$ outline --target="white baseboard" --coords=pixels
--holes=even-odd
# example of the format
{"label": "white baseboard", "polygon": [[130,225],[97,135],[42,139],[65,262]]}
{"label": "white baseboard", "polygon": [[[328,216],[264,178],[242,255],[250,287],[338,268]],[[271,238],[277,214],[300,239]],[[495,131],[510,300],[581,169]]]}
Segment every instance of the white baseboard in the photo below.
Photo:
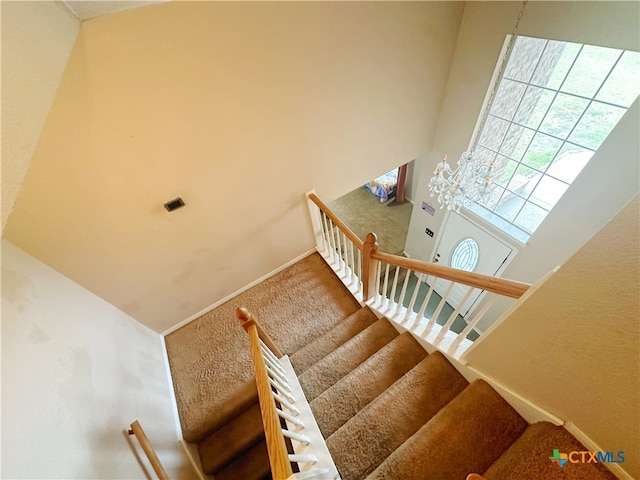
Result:
{"label": "white baseboard", "polygon": [[293,259],[281,266],[234,292],[219,300],[175,325],[162,332],[160,335],[165,336],[175,331],[219,306],[256,285],[298,262],[315,252],[317,250],[314,248]]}
{"label": "white baseboard", "polygon": [[[566,422],[563,427],[586,447],[590,452],[599,452],[604,451],[601,447],[574,424],[571,422]],[[631,475],[625,471],[621,464],[615,463],[606,463],[605,465],[617,478],[624,480],[637,480]]]}
{"label": "white baseboard", "polygon": [[[479,378],[484,380],[488,383],[517,411],[527,422],[531,424],[542,421],[549,422],[557,426],[565,426],[565,421],[547,410],[519,394],[503,384],[499,381],[482,373],[471,366],[457,362],[456,368],[460,369],[464,369],[472,375],[475,379]],[[454,363],[450,357],[450,361]]]}
{"label": "white baseboard", "polygon": [[181,440],[183,439],[176,398],[174,387],[172,379],[172,375],[164,336],[160,334],[160,338],[163,352],[163,357],[165,368],[167,378],[169,387],[172,406],[172,411],[174,419],[174,426],[179,439]]}

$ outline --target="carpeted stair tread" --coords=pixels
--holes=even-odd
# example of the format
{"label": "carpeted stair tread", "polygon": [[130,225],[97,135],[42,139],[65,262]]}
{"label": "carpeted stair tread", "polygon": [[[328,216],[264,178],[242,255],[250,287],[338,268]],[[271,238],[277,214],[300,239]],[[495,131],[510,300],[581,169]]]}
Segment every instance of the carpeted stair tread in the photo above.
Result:
{"label": "carpeted stair tread", "polygon": [[308,369],[299,377],[299,382],[309,402],[310,402],[345,376],[381,348],[399,335],[396,329],[385,319],[380,319],[349,340]]}
{"label": "carpeted stair tread", "polygon": [[529,426],[519,439],[494,462],[484,474],[485,480],[533,480],[537,479],[552,480],[616,480],[615,476],[600,463],[565,463],[562,468],[556,463],[549,459],[557,448],[560,453],[580,452],[589,450],[574,437],[562,427],[555,426],[547,422],[541,422]]}
{"label": "carpeted stair tread", "polygon": [[226,404],[232,403],[236,392],[245,382],[253,378],[253,370],[246,332],[239,325],[235,312],[236,306],[246,306],[256,317],[283,352],[291,354],[330,330],[335,325],[362,307],[318,253],[314,253],[247,290],[177,330],[165,336],[165,341],[184,440],[196,442],[228,419],[222,413]]}
{"label": "carpeted stair tread", "polygon": [[271,479],[271,473],[267,449],[266,442],[264,439],[242,454],[237,456],[234,460],[215,472],[214,476],[216,480],[262,480]]}
{"label": "carpeted stair tread", "polygon": [[290,356],[290,360],[298,376],[317,362],[350,339],[379,319],[376,316],[369,307],[363,307],[339,323],[325,334],[294,353]]}
{"label": "carpeted stair tread", "polygon": [[312,401],[310,405],[322,433],[326,439],[363,408],[381,394],[397,380],[426,357],[427,353],[409,332],[405,332],[391,341],[354,370]]}
{"label": "carpeted stair tread", "polygon": [[[468,383],[439,351],[424,359],[335,432],[327,440],[327,445],[343,480],[360,480],[370,473],[399,446],[419,429],[443,407],[465,389]],[[405,478],[403,477],[385,477],[389,478]]]}
{"label": "carpeted stair tread", "polygon": [[464,479],[471,472],[484,472],[526,429],[527,423],[495,390],[482,380],[476,380],[441,410],[376,468],[366,479],[399,479],[408,480],[417,479],[441,480]]}
{"label": "carpeted stair tread", "polygon": [[232,419],[238,416],[243,412],[252,407],[258,402],[258,397],[255,379],[252,378],[248,381],[243,383],[234,393],[230,400],[220,406],[217,417],[218,421],[209,425],[208,430],[201,429],[200,435],[196,438],[189,440],[193,443],[199,443]]}
{"label": "carpeted stair tread", "polygon": [[259,403],[255,404],[231,420],[199,443],[198,448],[204,473],[212,473],[227,464],[237,456],[259,442],[264,436],[264,432]]}

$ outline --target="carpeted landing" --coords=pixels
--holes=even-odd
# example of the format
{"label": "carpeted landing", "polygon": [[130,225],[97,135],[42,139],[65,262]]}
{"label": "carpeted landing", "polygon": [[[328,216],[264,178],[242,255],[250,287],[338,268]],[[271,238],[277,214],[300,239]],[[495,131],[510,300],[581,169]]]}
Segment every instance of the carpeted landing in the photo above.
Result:
{"label": "carpeted landing", "polygon": [[[291,327],[254,299],[252,309],[261,320],[265,311],[270,312],[270,332],[289,354],[342,479],[464,480],[469,473],[481,473],[489,480],[578,480],[611,480],[616,478],[600,464],[572,464],[561,469],[549,459],[555,449],[565,452],[586,449],[563,429],[546,423],[530,425],[486,382],[477,380],[469,384],[440,352],[428,354],[409,332],[400,334],[386,319],[379,319],[368,309],[344,302],[332,319],[321,319],[328,324],[313,330],[304,326],[304,338],[287,339],[283,329]],[[206,409],[220,407],[212,416],[218,417],[213,428],[199,428],[191,424],[192,432],[201,432],[196,439],[204,470],[218,480],[236,479],[254,480],[271,478],[260,415],[254,385],[242,376],[234,376],[238,381],[224,401],[208,402]],[[197,376],[203,384],[213,381],[229,368],[228,358],[210,366],[214,373]],[[176,385],[184,380],[174,368],[175,359],[172,368]],[[173,342],[173,356],[187,355]],[[322,271],[312,258],[307,260],[315,271]],[[207,328],[206,324],[218,316],[201,322],[199,329]],[[297,315],[290,310],[282,315],[301,316],[302,308]],[[191,389],[211,390],[209,384]],[[305,271],[309,266],[299,265],[297,272]],[[331,281],[316,282],[327,286]],[[308,319],[302,325],[311,325]]]}

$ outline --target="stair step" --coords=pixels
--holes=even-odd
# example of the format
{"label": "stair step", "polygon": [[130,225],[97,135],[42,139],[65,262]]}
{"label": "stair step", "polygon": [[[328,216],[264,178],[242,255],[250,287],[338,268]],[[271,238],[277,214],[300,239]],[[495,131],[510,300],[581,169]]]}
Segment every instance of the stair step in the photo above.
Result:
{"label": "stair step", "polygon": [[482,380],[476,380],[471,384],[379,465],[367,479],[380,479],[401,478],[405,480],[419,479],[440,480],[463,479],[471,472],[484,472],[526,429],[527,423],[492,387]]}
{"label": "stair step", "polygon": [[381,348],[399,335],[396,329],[385,319],[380,319],[349,340],[308,369],[299,377],[299,381],[309,403],[326,390],[336,383]]}
{"label": "stair step", "polygon": [[413,337],[410,333],[405,332],[394,339],[346,376],[316,398],[310,405],[322,433],[326,439],[361,410],[428,355],[424,349]]}
{"label": "stair step", "polygon": [[530,478],[550,480],[616,480],[615,476],[600,463],[588,463],[566,464],[561,468],[549,459],[555,449],[567,454],[574,451],[587,451],[588,449],[562,427],[555,426],[547,422],[541,422],[529,426],[519,439],[494,462],[484,474],[485,480],[520,480],[524,478]]}
{"label": "stair step", "polygon": [[264,432],[259,403],[255,404],[231,420],[199,443],[198,448],[203,470],[207,474],[212,473],[229,463],[237,456],[254,446],[264,437]]}
{"label": "stair step", "polygon": [[232,461],[219,470],[215,471],[215,480],[262,480],[271,479],[271,473],[266,443],[264,439],[253,447],[237,457]]}
{"label": "stair step", "polygon": [[313,341],[290,356],[290,360],[296,372],[299,375],[337,348],[369,326],[379,319],[376,316],[369,307],[363,307],[333,327],[329,332]]}
{"label": "stair step", "polygon": [[[340,428],[327,439],[327,445],[343,480],[352,480],[361,479],[371,472],[398,447],[419,429],[441,409],[467,387],[468,383],[439,351],[430,355],[413,368]],[[405,478],[401,476],[388,476],[387,478]]]}
{"label": "stair step", "polygon": [[258,402],[257,388],[254,378],[241,384],[229,398],[226,402],[220,404],[214,415],[209,418],[207,422],[203,422],[198,429],[192,429],[188,433],[184,433],[184,439],[191,443],[198,443],[202,441],[231,420],[238,416]]}

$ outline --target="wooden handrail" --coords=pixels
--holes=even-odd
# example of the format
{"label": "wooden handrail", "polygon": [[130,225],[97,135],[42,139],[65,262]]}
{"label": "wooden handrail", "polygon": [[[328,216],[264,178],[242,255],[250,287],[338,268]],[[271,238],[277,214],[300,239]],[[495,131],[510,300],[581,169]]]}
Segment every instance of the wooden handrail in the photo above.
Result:
{"label": "wooden handrail", "polygon": [[318,206],[329,218],[349,239],[358,249],[362,251],[364,242],[341,220],[330,210],[328,206],[321,201],[314,193],[310,193],[308,196],[310,200]]}
{"label": "wooden handrail", "polygon": [[284,480],[289,478],[293,473],[289,458],[284,436],[281,429],[280,421],[273,396],[265,363],[260,346],[260,338],[256,320],[246,308],[237,308],[236,315],[249,336],[251,354],[254,365],[256,382],[268,453],[272,477],[276,480]]}
{"label": "wooden handrail", "polygon": [[422,261],[412,259],[382,252],[374,251],[371,256],[371,259],[381,261],[396,266],[412,270],[416,272],[435,276],[441,278],[509,297],[518,299],[529,289],[531,285],[526,283],[469,272],[445,266],[437,265]]}
{"label": "wooden handrail", "polygon": [[157,476],[158,476],[159,480],[169,480],[169,478],[150,443],[138,420],[135,420],[130,426],[129,435],[135,435],[139,442]]}
{"label": "wooden handrail", "polygon": [[412,259],[378,251],[375,234],[369,233],[365,242],[359,239],[314,193],[309,193],[309,199],[328,216],[363,253],[363,296],[365,301],[375,295],[375,284],[374,280],[375,270],[371,260],[381,261],[397,267],[407,268],[419,273],[423,273],[513,298],[518,299],[532,286],[527,283],[468,272],[450,267],[438,265],[423,261]]}
{"label": "wooden handrail", "polygon": [[255,325],[259,337],[274,354],[277,358],[281,358],[283,354],[273,340],[263,328],[256,318],[252,315],[248,309],[244,307],[238,307],[236,311],[236,315],[244,329],[247,330],[248,326]]}

